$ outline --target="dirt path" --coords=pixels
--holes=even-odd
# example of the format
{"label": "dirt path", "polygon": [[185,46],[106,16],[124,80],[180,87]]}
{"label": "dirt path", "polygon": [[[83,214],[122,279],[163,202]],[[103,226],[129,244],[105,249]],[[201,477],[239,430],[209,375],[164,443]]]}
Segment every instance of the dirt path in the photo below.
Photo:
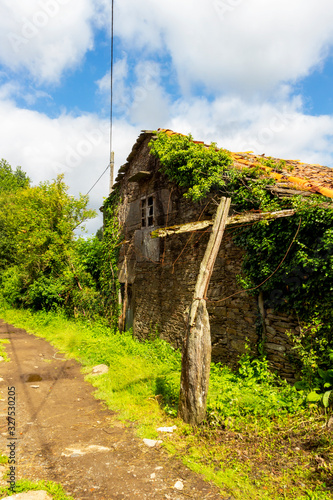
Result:
{"label": "dirt path", "polygon": [[[73,360],[66,360],[47,342],[5,323],[0,319],[0,339],[8,338],[10,342],[6,348],[11,361],[0,363],[0,392],[1,396],[0,409],[1,432],[0,439],[0,451],[5,452],[7,443],[7,387],[15,385],[17,398],[17,435],[19,439],[17,448],[18,468],[18,477],[34,480],[51,480],[61,483],[67,492],[77,500],[92,499],[104,500],[137,499],[182,499],[186,498],[218,500],[222,498],[216,487],[205,482],[175,459],[171,458],[160,448],[149,448],[116,418],[115,414],[93,396],[93,387],[85,382],[78,363]],[[179,480],[183,482],[185,488],[178,492],[173,486]],[[105,448],[97,451],[96,446]]]}

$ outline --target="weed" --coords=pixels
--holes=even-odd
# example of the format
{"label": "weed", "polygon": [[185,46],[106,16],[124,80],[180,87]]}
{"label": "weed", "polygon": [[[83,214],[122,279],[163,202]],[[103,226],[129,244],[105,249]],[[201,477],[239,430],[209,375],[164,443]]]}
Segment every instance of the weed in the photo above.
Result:
{"label": "weed", "polygon": [[[16,483],[16,487],[15,491],[18,493],[30,491],[43,490],[50,494],[54,500],[74,500],[74,498],[66,494],[62,486],[56,483],[49,481],[45,481],[33,482],[23,479],[25,480],[18,480]],[[0,498],[12,494],[12,491],[5,487],[0,487]]]}
{"label": "weed", "polygon": [[9,361],[9,358],[6,352],[5,348],[5,344],[8,344],[9,342],[9,340],[7,339],[1,339],[0,342],[0,355],[3,361]]}

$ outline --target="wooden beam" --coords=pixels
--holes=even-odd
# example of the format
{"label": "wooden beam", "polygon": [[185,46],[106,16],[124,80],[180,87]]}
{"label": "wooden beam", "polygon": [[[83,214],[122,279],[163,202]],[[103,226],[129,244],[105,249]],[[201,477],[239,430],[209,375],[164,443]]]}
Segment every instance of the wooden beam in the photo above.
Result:
{"label": "wooden beam", "polygon": [[222,198],[217,210],[212,229],[205,253],[202,261],[200,267],[199,275],[198,276],[194,293],[194,300],[199,299],[205,299],[209,283],[222,240],[226,224],[231,202],[231,198]]}
{"label": "wooden beam", "polygon": [[[202,230],[214,224],[214,220],[203,220],[194,222],[176,225],[164,228],[158,228],[151,232],[151,238],[162,238],[170,235]],[[234,225],[249,222],[263,220],[272,220],[278,218],[291,216],[295,214],[295,210],[290,209],[276,212],[254,213],[248,213],[237,215],[227,217],[226,225]]]}
{"label": "wooden beam", "polygon": [[189,318],[186,330],[186,340],[182,355],[182,362],[181,383],[178,412],[180,417],[187,423],[197,425],[203,421],[206,415],[206,409],[211,357],[211,345],[210,324],[205,299],[216,259],[223,236],[230,207],[231,199],[222,198],[217,210],[212,230],[200,268],[195,288],[194,295],[189,314]]}

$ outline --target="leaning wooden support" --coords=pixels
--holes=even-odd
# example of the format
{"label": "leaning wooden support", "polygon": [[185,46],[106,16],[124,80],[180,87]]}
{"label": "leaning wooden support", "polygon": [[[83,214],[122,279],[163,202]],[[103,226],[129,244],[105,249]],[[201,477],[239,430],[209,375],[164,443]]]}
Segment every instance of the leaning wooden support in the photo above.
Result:
{"label": "leaning wooden support", "polygon": [[206,297],[209,284],[224,232],[231,201],[230,199],[222,198],[215,217],[212,230],[201,265],[189,314],[184,347],[182,355],[182,364],[181,383],[178,414],[186,422],[196,426],[203,421],[206,415],[206,409],[211,357],[211,342],[209,316],[206,307]]}
{"label": "leaning wooden support", "polygon": [[[164,228],[158,228],[151,232],[151,238],[160,238],[165,237],[169,235],[177,234],[189,232],[200,230],[213,225],[214,220],[203,220],[194,222],[176,225]],[[232,216],[228,216],[226,224],[229,225],[234,225],[249,222],[253,222],[261,220],[269,220],[283,217],[287,217],[291,216],[295,214],[295,210],[289,209],[291,210],[286,210],[274,212],[256,213],[248,213]]]}

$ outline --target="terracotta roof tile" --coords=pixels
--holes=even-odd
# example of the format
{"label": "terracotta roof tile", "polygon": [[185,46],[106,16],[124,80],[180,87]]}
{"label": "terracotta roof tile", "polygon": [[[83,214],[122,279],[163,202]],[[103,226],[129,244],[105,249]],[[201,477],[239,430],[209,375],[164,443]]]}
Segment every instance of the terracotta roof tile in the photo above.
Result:
{"label": "terracotta roof tile", "polygon": [[[240,168],[245,168],[258,167],[264,170],[269,175],[281,183],[288,185],[294,185],[297,190],[309,191],[314,193],[318,193],[327,197],[333,198],[333,169],[315,164],[302,163],[298,160],[284,160],[281,164],[281,159],[269,157],[265,157],[265,155],[256,155],[251,152],[243,152],[239,153],[230,153],[234,161],[234,166]],[[167,135],[183,135],[168,129],[160,129],[157,131],[167,133]],[[278,166],[276,170],[269,166],[263,165],[263,160],[269,160]],[[199,144],[205,144],[201,141],[192,141]]]}

